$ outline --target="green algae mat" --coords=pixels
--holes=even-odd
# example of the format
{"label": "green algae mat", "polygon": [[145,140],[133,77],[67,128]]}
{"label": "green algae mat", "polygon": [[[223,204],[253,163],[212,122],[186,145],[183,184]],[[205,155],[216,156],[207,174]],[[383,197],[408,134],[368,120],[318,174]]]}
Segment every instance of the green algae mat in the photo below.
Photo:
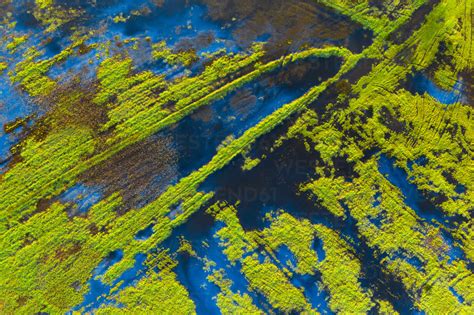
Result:
{"label": "green algae mat", "polygon": [[0,314],[467,314],[474,314],[474,109],[472,0],[239,0],[0,0]]}

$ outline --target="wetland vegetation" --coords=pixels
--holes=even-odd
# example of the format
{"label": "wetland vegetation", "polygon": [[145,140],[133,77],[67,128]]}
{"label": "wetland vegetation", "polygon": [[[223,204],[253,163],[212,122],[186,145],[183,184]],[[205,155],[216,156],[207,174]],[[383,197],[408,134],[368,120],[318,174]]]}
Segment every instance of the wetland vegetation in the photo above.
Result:
{"label": "wetland vegetation", "polygon": [[117,1],[0,0],[0,281],[0,314],[220,314],[335,314],[472,314],[474,310],[474,169],[472,7],[471,0],[429,0],[361,1],[335,0],[245,1],[179,0]]}

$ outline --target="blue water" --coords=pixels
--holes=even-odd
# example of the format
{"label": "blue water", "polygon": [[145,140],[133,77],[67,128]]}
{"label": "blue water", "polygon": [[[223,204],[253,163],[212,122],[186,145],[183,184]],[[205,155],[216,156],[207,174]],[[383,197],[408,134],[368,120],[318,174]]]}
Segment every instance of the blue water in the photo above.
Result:
{"label": "blue water", "polygon": [[[284,104],[298,97],[318,81],[313,78],[321,75],[321,68],[310,76],[305,84],[287,86],[267,84],[264,80],[249,84],[207,108],[208,116],[203,110],[187,118],[166,132],[172,133],[179,158],[179,177],[185,176],[211,159],[218,145],[229,135],[236,137]],[[185,0],[167,1],[162,9],[155,8],[150,1],[100,1],[95,7],[84,1],[79,1],[89,15],[79,23],[86,26],[98,26],[98,21],[122,12],[126,15],[146,3],[152,10],[148,16],[133,16],[125,23],[110,23],[107,31],[99,37],[112,39],[117,34],[123,38],[151,36],[154,42],[164,40],[170,45],[177,45],[184,39],[194,38],[204,32],[212,32],[218,40],[206,46],[198,47],[197,53],[210,52],[225,48],[229,51],[239,51],[243,49],[234,42],[231,28],[223,28],[220,24],[209,21],[205,7],[197,4],[188,4]],[[312,222],[323,222],[329,226],[334,226],[334,218],[322,216],[323,212],[312,204],[293,200],[294,191],[290,184],[298,183],[308,175],[313,166],[307,163],[301,168],[297,165],[285,165],[274,159],[270,165],[276,166],[276,172],[265,179],[266,173],[258,171],[248,178],[255,184],[247,185],[232,173],[225,180],[238,181],[238,189],[234,190],[223,187],[222,193],[243,197],[243,210],[238,211],[247,228],[257,221],[257,216],[282,205],[295,215],[310,217]],[[220,224],[202,222],[194,217],[191,224],[177,230],[175,236],[180,234],[191,241],[199,257],[206,257],[216,262],[216,268],[223,268],[228,278],[233,281],[232,290],[249,294],[257,306],[265,305],[265,298],[248,290],[248,283],[242,275],[239,264],[231,265],[214,235]],[[204,260],[179,254],[177,272],[179,281],[186,286],[196,304],[198,314],[218,313],[213,297],[219,292],[218,288],[206,279],[209,273],[203,270]],[[101,304],[111,302],[102,296],[108,294],[112,286],[105,285],[100,278],[111,266],[123,258],[122,251],[115,251],[102,261],[94,271],[93,276],[89,281],[90,289],[83,303],[73,309],[93,310]],[[2,75],[0,98],[5,104],[6,110],[2,109],[1,124],[38,111],[34,105],[30,108],[20,93],[10,88],[5,75]],[[69,58],[62,64],[54,66],[49,73],[53,78],[66,79],[86,68],[86,73],[80,74],[91,80],[99,61],[93,56],[97,51],[92,51],[83,56]],[[73,203],[79,213],[84,213],[104,196],[100,189],[82,184],[78,184],[59,196],[61,201]],[[42,28],[28,11],[24,1],[16,1],[18,22],[16,30],[32,34],[25,46],[38,44],[46,36],[40,32]],[[295,275],[291,280],[294,285],[305,288],[305,294],[312,305],[324,312],[330,313],[325,292],[318,287],[317,279]],[[132,285],[144,275],[146,254],[140,254],[135,257],[135,266],[122,274],[114,283],[123,282],[119,289]],[[63,35],[70,31],[70,25],[51,35],[52,41],[45,46],[44,58],[49,58],[57,54],[70,43]],[[8,158],[8,149],[19,140],[17,132],[7,136],[0,132],[0,157]],[[182,75],[184,68],[170,67],[161,63],[154,70],[165,72],[168,78],[175,78]],[[238,92],[252,91],[249,99],[234,106],[229,105]],[[277,252],[278,260],[285,263],[289,260],[295,262],[293,255],[284,247]],[[360,31],[353,34],[352,44],[355,50],[361,49],[364,44],[359,37],[367,35]],[[153,234],[153,225],[137,232],[136,240],[145,240]],[[315,246],[320,261],[325,258],[325,252],[319,242]],[[355,238],[353,229],[343,231],[350,238]],[[271,35],[265,34],[257,40],[268,40]],[[91,38],[90,43],[99,42],[100,38]],[[145,66],[136,60],[138,70]],[[75,5],[68,1],[55,1],[61,3]],[[22,49],[12,57],[18,59]],[[259,259],[263,261],[264,255],[259,252]],[[201,65],[196,65],[192,71],[197,71]],[[325,69],[324,74],[329,73],[333,69]],[[210,184],[213,190],[220,186]],[[293,160],[300,160],[298,153]],[[203,240],[209,245],[202,245]]]}
{"label": "blue water", "polygon": [[409,87],[413,93],[423,94],[427,93],[438,101],[443,104],[450,105],[459,102],[466,103],[466,98],[463,94],[463,83],[458,80],[451,91],[447,91],[439,87],[430,79],[425,75],[421,73],[416,73],[414,77],[410,79],[411,83]]}
{"label": "blue water", "polygon": [[274,251],[274,253],[279,262],[286,266],[288,268],[294,268],[298,265],[295,257],[291,251],[289,249],[287,245],[283,244],[278,247],[278,249]]}
{"label": "blue water", "polygon": [[335,314],[329,307],[328,303],[329,295],[325,290],[321,288],[321,282],[317,282],[317,277],[308,275],[302,275],[294,274],[290,282],[295,286],[304,289],[304,294],[306,298],[313,308],[317,310],[323,314]]}
{"label": "blue water", "polygon": [[118,262],[123,258],[123,251],[119,250],[111,252],[106,258],[103,259],[103,260],[93,272],[93,274],[95,277],[103,275],[109,268]]}
{"label": "blue water", "polygon": [[456,297],[459,303],[463,304],[465,300],[464,299],[460,294],[456,292],[454,288],[450,287],[449,288],[450,292]]}
{"label": "blue water", "polygon": [[88,293],[84,295],[84,299],[82,303],[74,307],[71,311],[75,311],[79,310],[84,307],[87,311],[99,307],[101,303],[104,303],[105,299],[104,295],[107,295],[112,287],[103,283],[100,278],[109,268],[120,261],[123,257],[123,253],[121,250],[117,250],[110,253],[96,268],[93,272],[92,277],[88,282],[89,287],[90,289]]}
{"label": "blue water", "polygon": [[[81,78],[81,82],[89,82],[95,79],[97,69],[99,65],[103,58],[97,58],[96,55],[99,51],[96,49],[92,49],[83,55],[78,55],[74,54],[70,56],[65,60],[52,66],[48,72],[48,76],[53,79],[58,81],[60,83],[64,83],[70,81],[75,75],[80,74]],[[85,42],[88,44],[91,44],[100,42],[95,38],[92,39]]]}
{"label": "blue water", "polygon": [[10,148],[19,141],[19,134],[21,130],[16,130],[10,134],[6,134],[4,131],[5,124],[15,121],[18,118],[24,117],[33,113],[33,106],[27,99],[19,95],[16,91],[10,84],[10,82],[6,74],[7,70],[0,77],[0,162],[10,158]]}
{"label": "blue water", "polygon": [[464,194],[467,190],[467,189],[464,185],[460,184],[457,184],[455,188],[455,192],[459,194]]}
{"label": "blue water", "polygon": [[146,273],[147,269],[145,263],[147,255],[142,253],[140,253],[135,256],[135,262],[133,267],[127,270],[114,281],[114,285],[115,284],[122,282],[118,289],[117,293],[118,292],[128,286],[133,285],[143,277]]}
{"label": "blue water", "polygon": [[[442,227],[441,232],[445,243],[448,247],[447,254],[449,258],[449,263],[451,263],[455,260],[460,259],[465,259],[465,254],[449,232],[440,224],[445,224],[450,225],[450,222],[446,220],[441,210],[430,203],[417,188],[415,184],[410,183],[408,180],[408,175],[403,169],[399,168],[394,165],[395,160],[382,154],[379,160],[379,169],[381,173],[385,175],[392,184],[400,189],[403,194],[405,204],[415,211],[418,216],[422,218],[428,223],[433,225]],[[418,164],[422,165],[426,163],[426,159],[419,159]]]}
{"label": "blue water", "polygon": [[406,261],[418,270],[422,270],[424,264],[423,263],[418,257],[414,256],[410,257],[405,258]]}
{"label": "blue water", "polygon": [[[290,141],[273,152],[271,156],[264,160],[255,168],[245,173],[240,167],[241,163],[240,157],[223,169],[210,177],[201,188],[207,191],[215,191],[217,200],[226,200],[231,203],[239,201],[238,212],[239,219],[245,230],[260,230],[268,226],[261,219],[267,211],[282,209],[296,217],[309,219],[312,223],[323,224],[335,230],[340,232],[342,238],[353,246],[357,257],[362,261],[362,271],[361,284],[364,289],[370,288],[376,296],[390,301],[398,311],[408,311],[413,305],[401,283],[386,275],[380,267],[380,260],[384,257],[379,257],[359,236],[355,220],[351,216],[346,206],[346,221],[339,220],[325,210],[318,208],[314,200],[308,200],[306,196],[296,193],[299,183],[306,181],[314,173],[314,166],[311,161],[316,160],[304,147],[302,143],[295,140]],[[320,309],[324,309],[325,298],[316,294],[317,290],[313,287],[314,280],[305,290],[309,292],[314,292],[314,297],[307,297],[313,305],[321,304]],[[324,259],[326,254],[320,244],[315,244],[319,259]],[[246,198],[242,194],[247,191],[253,192],[252,198]],[[302,163],[293,163],[298,160]],[[300,283],[304,281],[296,279]],[[286,128],[282,128],[283,133]],[[266,195],[265,199],[261,195]]]}
{"label": "blue water", "polygon": [[435,221],[440,222],[444,222],[443,213],[429,202],[418,189],[416,185],[409,182],[407,173],[402,169],[395,166],[395,161],[393,158],[389,158],[384,154],[382,154],[379,159],[379,171],[388,179],[390,183],[399,188],[403,195],[405,204],[416,212],[416,214],[428,222]]}
{"label": "blue water", "polygon": [[[173,235],[162,244],[174,252],[179,248],[179,240],[182,236],[191,243],[198,257],[190,256],[186,253],[180,253],[177,258],[179,264],[175,269],[179,282],[183,284],[188,290],[191,298],[194,302],[196,306],[196,310],[198,314],[221,314],[215,303],[214,299],[220,291],[219,287],[208,281],[207,277],[212,274],[214,270],[223,269],[226,278],[232,281],[231,289],[234,293],[247,294],[252,298],[254,304],[261,306],[264,297],[259,294],[248,290],[249,283],[241,273],[241,266],[239,262],[232,264],[221,250],[225,249],[220,245],[220,239],[215,237],[215,233],[223,227],[222,222],[213,222],[210,217],[201,212],[192,216],[189,221],[194,223],[186,223],[174,230]],[[209,270],[204,270],[205,262],[202,258],[208,259],[216,264]]]}
{"label": "blue water", "polygon": [[[184,118],[176,124],[165,130],[160,131],[146,141],[162,141],[169,144],[166,150],[172,151],[175,158],[176,164],[170,163],[170,172],[177,175],[173,176],[163,176],[168,174],[168,169],[156,174],[155,178],[150,181],[149,185],[139,192],[140,200],[135,206],[142,206],[154,199],[169,185],[175,184],[181,178],[189,174],[210,161],[215,154],[219,145],[228,136],[238,137],[246,130],[283,105],[302,95],[309,87],[337,71],[340,60],[336,59],[325,60],[315,59],[288,66],[286,68],[308,66],[307,74],[310,78],[305,77],[293,84],[280,84],[269,81],[274,74],[267,75],[256,81],[248,84],[227,96],[223,99],[210,104],[199,109],[194,113]],[[323,68],[328,69],[321,80],[313,74],[319,70],[319,66],[325,62],[329,64]],[[123,189],[130,189],[127,185],[132,183],[125,181]],[[272,192],[268,191],[267,197],[272,198]],[[246,196],[254,192],[245,190]],[[246,95],[242,99],[241,95]]]}
{"label": "blue water", "polygon": [[[0,173],[3,173],[8,168],[8,160],[11,156],[9,151],[23,136],[20,129],[15,131],[11,135],[6,135],[3,130],[3,126],[7,123],[12,122],[18,118],[23,118],[29,115],[36,115],[29,124],[31,126],[35,119],[39,118],[45,113],[44,109],[40,107],[18,88],[18,84],[13,84],[10,80],[7,73],[14,70],[16,64],[24,59],[23,54],[27,49],[33,46],[37,47],[43,54],[42,58],[49,58],[55,55],[63,48],[59,43],[60,39],[56,37],[48,44],[42,44],[47,37],[42,31],[40,25],[28,9],[32,7],[34,1],[15,1],[13,4],[15,8],[12,19],[17,22],[14,28],[15,36],[28,35],[27,41],[19,46],[13,53],[6,50],[0,50],[0,60],[8,61],[10,67],[0,74]],[[67,38],[63,41],[69,41]]]}
{"label": "blue water", "polygon": [[100,187],[96,187],[90,186],[80,183],[78,183],[72,187],[67,190],[58,197],[61,202],[66,203],[72,203],[75,205],[74,214],[82,214],[87,212],[91,207],[102,199],[102,195]]}
{"label": "blue water", "polygon": [[[142,37],[151,36],[154,42],[166,39],[170,45],[174,45],[182,39],[187,38],[192,42],[192,38],[204,32],[212,32],[217,39],[208,47],[199,47],[197,53],[216,51],[221,48],[225,48],[229,51],[239,51],[231,39],[231,31],[223,28],[217,23],[212,22],[207,19],[207,10],[204,6],[196,4],[190,5],[182,1],[166,1],[164,7],[158,8],[149,1],[103,1],[93,6],[87,1],[80,1],[76,4],[65,2],[68,6],[77,6],[86,10],[86,14],[74,23],[96,29],[100,20],[115,16],[121,12],[128,16],[132,11],[140,8],[147,4],[152,11],[148,16],[133,16],[125,23],[115,23],[108,21],[110,25],[104,34],[99,33],[88,40],[86,44],[100,43],[105,38],[112,38],[117,35],[124,37],[138,36]],[[14,54],[0,52],[0,57],[5,57],[14,64],[22,59],[22,55],[26,48],[36,45],[43,54],[39,59],[46,59],[54,57],[71,44],[69,25],[62,27],[56,32],[52,34],[43,34],[43,27],[32,15],[34,1],[16,1],[14,7],[13,18],[18,22],[15,28],[19,35],[28,33],[28,40],[18,48]],[[1,105],[0,126],[17,118],[36,113],[38,117],[44,114],[38,107],[30,102],[26,96],[11,87],[6,70],[0,77],[0,93]],[[82,80],[86,79],[92,80],[100,60],[94,57],[98,50],[93,50],[81,56],[71,56],[62,63],[54,65],[48,73],[54,79],[58,79],[62,82],[69,80],[75,74],[81,73]],[[20,140],[17,134],[6,135],[0,130],[0,165],[3,171],[6,166],[10,148]],[[170,71],[173,67],[164,66],[163,71]],[[139,68],[143,61],[136,60]],[[47,38],[49,43],[43,43]]]}
{"label": "blue water", "polygon": [[[119,33],[126,37],[146,36],[150,36],[154,42],[165,40],[167,44],[172,46],[179,42],[182,38],[192,38],[204,32],[213,32],[215,37],[219,39],[219,43],[215,42],[210,51],[215,51],[221,48],[225,48],[229,51],[238,51],[237,47],[233,41],[230,30],[223,28],[219,24],[211,22],[206,18],[207,10],[204,6],[196,4],[186,5],[186,1],[180,0],[175,1],[166,1],[162,8],[154,8],[149,15],[143,16],[132,16],[127,22],[110,24],[110,31],[114,34]],[[198,52],[208,51],[203,48]]]}
{"label": "blue water", "polygon": [[109,295],[111,289],[115,287],[118,283],[122,282],[115,293],[119,292],[128,286],[133,285],[145,275],[146,269],[145,262],[147,255],[141,253],[136,255],[134,266],[124,272],[110,285],[108,285],[102,282],[101,277],[112,266],[118,262],[123,258],[123,253],[121,250],[111,252],[96,268],[93,272],[93,276],[88,282],[90,290],[84,295],[84,299],[82,303],[72,308],[71,312],[82,309],[86,312],[90,312],[95,310],[104,304],[109,304],[114,302]]}
{"label": "blue water", "polygon": [[[255,97],[256,99],[254,104],[242,104],[248,111],[244,113],[240,112],[238,108],[233,108],[229,104],[230,100],[235,94],[234,92],[223,100],[209,106],[207,110],[212,118],[211,121],[196,119],[196,116],[189,116],[183,119],[175,130],[175,139],[174,143],[181,148],[179,156],[179,163],[180,173],[185,176],[200,166],[210,161],[215,154],[218,146],[227,136],[239,137],[250,127],[256,124],[264,117],[270,114],[276,109],[296,98],[300,93],[277,87],[265,90],[262,86],[256,93]],[[266,93],[268,93],[266,97],[262,97]],[[253,85],[258,87],[258,83]]]}
{"label": "blue water", "polygon": [[374,196],[373,208],[374,207],[375,207],[379,206],[381,202],[380,199],[381,195],[380,192],[377,192]]}
{"label": "blue water", "polygon": [[320,81],[313,74],[318,68],[320,64],[327,62],[327,72],[321,77],[322,81],[336,72],[340,64],[340,59],[323,60],[319,59],[311,59],[288,67],[306,65],[310,68],[307,74],[309,78],[298,81],[294,84],[288,85],[269,82],[270,77],[275,74],[265,75],[257,81],[249,83],[228,95],[224,98],[198,110],[195,114],[186,117],[179,122],[171,131],[179,158],[179,171],[182,177],[187,175],[199,167],[210,161],[215,154],[218,146],[226,137],[231,136],[237,138],[250,128],[282,106],[304,94],[312,85]]}
{"label": "blue water", "polygon": [[[319,287],[318,277],[310,275],[303,275],[293,272],[290,282],[296,287],[304,289],[304,294],[309,303],[316,309],[324,314],[333,314],[329,307],[327,302],[329,297],[327,292]],[[297,266],[297,260],[293,254],[286,245],[282,245],[274,252],[279,263],[290,270]]]}
{"label": "blue water", "polygon": [[187,289],[191,298],[195,304],[197,314],[219,314],[219,310],[213,299],[215,298],[220,291],[216,285],[208,281],[207,280],[208,273],[203,270],[204,264],[199,259],[192,257],[180,259],[175,271],[178,275],[178,279]]}
{"label": "blue water", "polygon": [[319,238],[315,238],[313,241],[312,247],[316,252],[318,258],[318,262],[322,262],[326,257],[326,253],[323,247],[322,240]]}
{"label": "blue water", "polygon": [[137,232],[136,236],[135,234],[135,239],[138,240],[146,240],[152,236],[153,232],[153,228],[154,224],[150,225],[146,228]]}
{"label": "blue water", "polygon": [[10,152],[10,148],[14,145],[18,143],[19,139],[19,138],[16,133],[8,134],[3,133],[3,127],[0,132],[0,174],[2,174],[6,172],[8,168],[9,162],[12,156]]}
{"label": "blue water", "polygon": [[467,258],[458,241],[453,239],[449,233],[444,230],[441,230],[441,234],[444,242],[448,247],[447,255],[449,256],[448,263],[451,264],[457,260],[467,260]]}
{"label": "blue water", "polygon": [[[241,266],[239,262],[231,264],[222,251],[224,249],[221,245],[219,239],[215,237],[215,233],[223,227],[222,222],[214,222],[210,216],[201,211],[199,211],[192,216],[188,222],[174,230],[172,236],[160,245],[160,248],[170,249],[170,252],[176,253],[180,245],[180,239],[183,238],[190,241],[197,256],[191,256],[187,253],[181,252],[175,257],[179,265],[173,270],[177,275],[178,281],[186,287],[189,292],[191,298],[195,303],[198,314],[218,314],[220,313],[215,303],[215,298],[220,291],[218,287],[209,281],[207,277],[212,274],[214,270],[223,269],[226,278],[232,281],[231,289],[234,293],[247,294],[251,297],[255,305],[265,308],[266,300],[261,294],[248,290],[248,283],[241,273]],[[205,270],[205,260],[202,259],[208,259],[216,264],[208,270]],[[263,261],[264,256],[259,252],[260,260]]]}
{"label": "blue water", "polygon": [[407,162],[407,165],[411,172],[413,169],[413,165],[424,166],[429,162],[427,158],[424,156],[422,156],[416,159],[417,160],[411,161],[411,160]]}

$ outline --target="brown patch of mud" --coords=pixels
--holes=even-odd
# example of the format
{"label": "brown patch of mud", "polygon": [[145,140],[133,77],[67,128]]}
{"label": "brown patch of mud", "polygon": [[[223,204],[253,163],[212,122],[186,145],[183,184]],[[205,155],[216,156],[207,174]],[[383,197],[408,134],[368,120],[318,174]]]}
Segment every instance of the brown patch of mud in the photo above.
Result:
{"label": "brown patch of mud", "polygon": [[250,114],[251,110],[257,103],[257,97],[253,93],[252,89],[244,89],[238,91],[230,100],[230,106],[243,117],[241,118],[244,119]]}
{"label": "brown patch of mud", "polygon": [[171,137],[160,136],[158,137],[152,137],[142,142],[132,145],[100,164],[90,169],[83,174],[80,179],[87,185],[98,185],[104,188],[104,195],[109,195],[115,192],[120,191],[124,201],[124,207],[118,212],[122,213],[128,209],[140,207],[155,199],[175,178],[177,173],[176,169],[176,165],[178,158],[173,146]]}
{"label": "brown patch of mud", "polygon": [[55,250],[54,259],[61,261],[61,262],[70,257],[80,252],[82,248],[80,244],[74,243],[72,244],[67,244]]}
{"label": "brown patch of mud", "polygon": [[[11,131],[17,128],[21,125],[24,128],[18,133],[19,142],[10,149],[11,155],[9,159],[8,170],[23,160],[20,155],[28,139],[32,139],[37,142],[43,141],[52,133],[70,126],[79,126],[87,128],[98,134],[101,126],[108,120],[107,113],[107,108],[103,106],[98,106],[92,101],[95,93],[95,82],[89,82],[83,83],[80,79],[80,75],[77,75],[64,82],[60,82],[48,96],[35,98],[34,101],[40,112],[46,113],[40,118],[36,119],[37,115],[33,114],[9,124],[5,125],[5,131]],[[26,124],[31,120],[35,120],[31,127]]]}
{"label": "brown patch of mud", "polygon": [[230,103],[231,107],[235,109],[239,109],[243,107],[244,106],[253,106],[257,103],[257,99],[255,95],[254,96],[251,89],[245,89],[239,91],[230,99]]}
{"label": "brown patch of mud", "polygon": [[214,33],[210,32],[201,32],[195,37],[186,37],[179,40],[174,47],[174,51],[177,52],[189,51],[191,50],[198,51],[202,49],[207,47],[215,41],[215,37]]}
{"label": "brown patch of mud", "polygon": [[70,124],[84,126],[96,131],[108,120],[106,107],[96,105],[93,101],[95,88],[94,89],[92,84],[82,84],[77,80],[72,80],[63,85],[59,85],[53,96],[53,99],[57,105],[52,114],[55,123],[61,126]]}
{"label": "brown patch of mud", "polygon": [[35,122],[32,127],[27,127],[21,138],[20,146],[27,138],[32,138],[38,141],[44,140],[49,134],[55,130],[64,128],[67,126],[79,126],[88,128],[97,133],[102,125],[108,121],[106,106],[99,106],[93,102],[95,91],[95,82],[81,82],[81,73],[64,82],[60,82],[48,97],[41,97],[34,99],[37,106],[46,114]]}
{"label": "brown patch of mud", "polygon": [[133,44],[129,43],[126,43],[127,39],[116,36],[114,39],[114,45],[111,45],[110,52],[111,50],[111,55],[117,55],[125,57],[130,57],[133,61],[133,68],[130,74],[134,74],[139,71],[148,70],[146,66],[154,62],[152,55],[152,42],[150,37],[142,38],[138,38]]}
{"label": "brown patch of mud", "polygon": [[[329,61],[323,58],[318,59],[312,59],[300,62],[287,65],[276,73],[267,74],[265,77],[268,81],[269,88],[277,85],[280,86],[284,86],[289,87],[303,85],[309,81],[313,81],[314,85],[321,80],[314,74],[321,73],[321,77],[325,77],[325,72],[328,72],[330,66]],[[313,78],[309,78],[310,75]]]}
{"label": "brown patch of mud", "polygon": [[254,41],[265,35],[270,36],[268,47],[283,51],[287,49],[292,50],[297,49],[306,44],[314,46],[329,41],[346,39],[355,28],[353,24],[330,11],[317,5],[315,1],[305,0],[207,0],[200,0],[209,8],[209,16],[212,20],[217,21],[229,26],[235,26],[233,34],[237,42],[244,47],[248,46]]}
{"label": "brown patch of mud", "polygon": [[193,119],[205,122],[206,123],[212,121],[214,118],[214,113],[211,107],[209,106],[204,106],[200,108],[196,112],[192,113],[190,117]]}

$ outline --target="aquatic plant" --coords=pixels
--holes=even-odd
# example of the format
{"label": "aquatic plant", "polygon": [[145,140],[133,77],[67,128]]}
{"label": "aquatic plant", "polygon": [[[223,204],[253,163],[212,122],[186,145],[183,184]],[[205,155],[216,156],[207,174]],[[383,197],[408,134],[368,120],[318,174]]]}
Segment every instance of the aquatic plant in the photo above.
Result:
{"label": "aquatic plant", "polygon": [[[171,1],[153,1],[146,4],[126,2],[120,8],[104,3],[78,5],[40,0],[27,3],[28,13],[6,1],[0,4],[3,45],[0,51],[0,73],[5,73],[0,112],[7,108],[1,143],[14,143],[0,164],[0,313],[63,313],[71,311],[105,313],[194,313],[202,306],[180,276],[186,257],[201,263],[207,283],[215,287],[213,302],[222,313],[323,312],[396,314],[417,311],[436,314],[473,313],[472,264],[474,260],[472,217],[473,192],[472,55],[471,1],[457,0],[423,1],[317,1],[305,4],[304,11],[329,21],[335,17],[357,31],[346,40],[309,40],[290,27],[287,35],[272,31],[268,38],[251,26],[255,19],[227,18],[229,1],[185,4],[186,24],[173,30],[177,41],[162,37],[160,30],[139,31],[155,14],[165,22]],[[61,198],[93,173],[108,179],[133,177],[137,167],[147,167],[148,160],[124,173],[128,151],[138,152],[157,139],[167,139],[152,152],[157,163],[170,164],[150,176],[149,184],[135,179],[130,186],[98,187],[105,190],[98,202],[82,213],[74,202]],[[309,88],[269,112],[265,96],[250,111],[243,102],[219,108],[244,88],[257,100],[251,89],[262,86],[266,95],[286,85],[297,90],[296,81]],[[226,263],[206,257],[184,233],[203,215],[212,222],[203,224],[220,243],[216,252],[225,256]],[[285,181],[271,183],[279,195],[271,201],[236,199],[227,190],[239,185],[235,180],[248,177],[250,186],[280,176]],[[206,23],[221,23],[212,36],[226,35],[212,44],[198,41],[200,24],[194,20],[204,7],[208,12]],[[182,147],[172,140],[184,135],[193,141],[195,129],[182,131],[184,124],[209,126],[211,139]],[[431,91],[417,87],[418,76],[460,96],[445,105]],[[302,173],[285,161],[293,150],[311,160]],[[134,281],[127,283],[122,278],[137,267],[138,257],[147,257]],[[359,31],[372,38],[360,49],[350,48]],[[262,227],[247,227],[245,214],[250,207]],[[250,117],[239,131],[226,116]],[[10,118],[10,109],[18,104],[34,107]],[[247,12],[242,4],[234,16],[251,16],[262,7]],[[240,283],[226,272],[232,267],[246,280]],[[208,155],[197,156],[191,146],[205,146]],[[281,6],[296,11],[303,9],[291,1]],[[195,159],[198,166],[189,171],[185,159]],[[335,72],[320,67],[337,60]],[[136,235],[151,226],[149,237],[141,238]],[[250,45],[242,35],[242,27],[249,29]],[[295,201],[278,199],[296,192]],[[169,253],[174,238],[178,240],[175,253]],[[129,191],[138,202],[132,203],[125,192]],[[288,250],[289,259],[281,258],[280,252]],[[170,181],[155,183],[167,175]]]}

